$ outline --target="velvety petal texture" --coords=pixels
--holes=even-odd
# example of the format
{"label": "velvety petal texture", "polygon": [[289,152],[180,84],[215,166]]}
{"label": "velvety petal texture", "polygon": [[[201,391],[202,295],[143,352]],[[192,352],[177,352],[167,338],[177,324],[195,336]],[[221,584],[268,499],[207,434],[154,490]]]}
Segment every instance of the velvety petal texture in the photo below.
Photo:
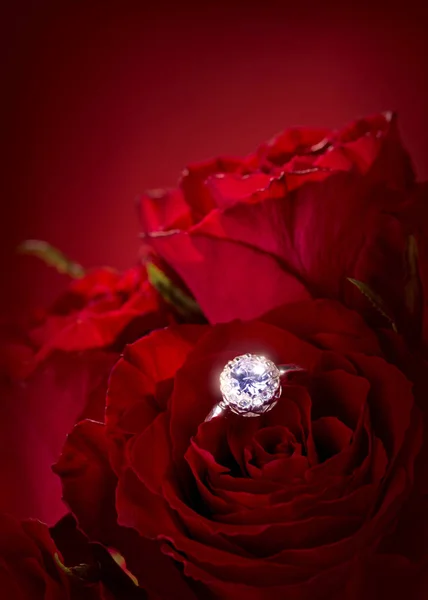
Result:
{"label": "velvety petal texture", "polygon": [[[338,299],[363,314],[371,323],[382,326],[390,325],[420,340],[422,317],[422,303],[409,308],[407,291],[412,278],[408,257],[409,240],[415,232],[417,219],[412,223],[407,217],[413,209],[420,184],[416,184],[409,156],[401,144],[395,114],[384,113],[356,121],[340,131],[295,128],[277,135],[245,158],[219,158],[189,167],[184,171],[177,189],[141,196],[139,206],[144,242],[167,267],[174,270],[193,294],[211,323],[225,322],[234,318],[256,319],[265,312],[285,302],[295,302],[312,296]],[[360,281],[386,303],[381,311],[350,282],[349,278]]]}
{"label": "velvety petal texture", "polygon": [[100,348],[109,348],[115,344],[119,346],[136,339],[151,329],[163,326],[168,323],[167,312],[159,296],[147,279],[147,273],[143,267],[134,267],[123,273],[107,268],[101,268],[90,271],[82,278],[72,282],[64,294],[59,297],[47,313],[39,317],[28,333],[30,340],[36,350],[35,363],[41,362],[53,351],[75,352]]}
{"label": "velvety petal texture", "polygon": [[[147,564],[139,557],[138,544],[161,544],[163,553],[171,559],[178,585],[189,586],[161,597],[184,597],[263,600],[353,598],[361,600],[367,596],[367,585],[377,563],[376,584],[380,590],[388,568],[398,568],[392,576],[411,581],[415,590],[426,589],[421,553],[410,558],[407,552],[400,556],[401,540],[390,536],[408,504],[415,477],[415,461],[421,454],[423,421],[412,381],[386,358],[377,338],[358,314],[333,301],[310,300],[277,308],[257,321],[239,321],[213,326],[179,326],[153,333],[127,347],[110,378],[105,425],[85,422],[75,428],[55,469],[62,478],[65,499],[91,538],[115,544],[135,570]],[[218,376],[227,361],[243,353],[263,354],[278,364],[299,365],[300,373],[283,381],[281,397],[273,410],[252,419],[231,414],[203,422],[219,398]],[[141,577],[150,584],[149,572]],[[395,333],[397,345],[404,343]]]}
{"label": "velvety petal texture", "polygon": [[[91,540],[101,543],[107,547],[118,549],[126,558],[126,564],[133,576],[137,578],[139,589],[149,594],[150,600],[183,598],[190,600],[197,600],[190,588],[184,580],[176,566],[161,551],[161,544],[138,535],[135,531],[117,524],[117,514],[115,506],[115,497],[117,486],[117,477],[111,467],[109,459],[109,441],[106,436],[104,423],[86,420],[76,425],[68,437],[62,454],[54,469],[61,478],[63,489],[63,496],[66,503],[72,510],[82,528]],[[124,600],[129,597],[124,593]],[[153,517],[147,513],[148,519]]]}

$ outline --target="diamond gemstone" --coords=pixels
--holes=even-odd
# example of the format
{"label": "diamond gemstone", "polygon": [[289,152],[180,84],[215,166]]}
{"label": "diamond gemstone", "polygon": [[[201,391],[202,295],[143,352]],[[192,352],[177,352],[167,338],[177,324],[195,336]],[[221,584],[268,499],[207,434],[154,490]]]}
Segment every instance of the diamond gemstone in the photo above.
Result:
{"label": "diamond gemstone", "polygon": [[274,363],[262,356],[246,354],[237,357],[226,364],[220,376],[220,387],[223,398],[223,403],[235,413],[247,416],[257,416],[271,409],[276,403],[281,393],[280,372]]}

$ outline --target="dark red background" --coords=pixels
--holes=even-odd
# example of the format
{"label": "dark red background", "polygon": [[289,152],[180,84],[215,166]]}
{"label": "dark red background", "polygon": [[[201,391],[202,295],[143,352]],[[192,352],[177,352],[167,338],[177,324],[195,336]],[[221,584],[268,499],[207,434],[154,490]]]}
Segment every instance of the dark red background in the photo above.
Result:
{"label": "dark red background", "polygon": [[40,2],[16,2],[2,20],[5,64],[2,88],[5,151],[2,161],[6,186],[2,196],[1,233],[2,310],[14,311],[50,300],[65,282],[63,277],[31,258],[16,256],[15,247],[24,238],[46,239],[86,266],[109,264],[122,268],[132,263],[138,248],[138,227],[133,204],[135,195],[144,189],[174,184],[182,167],[191,162],[220,153],[245,153],[279,130],[292,125],[339,126],[361,115],[388,109],[398,110],[403,137],[421,177],[428,176],[428,149],[427,14],[408,1],[397,7],[375,3],[350,9],[348,2],[330,6],[322,2],[289,3],[245,2],[184,4],[141,1],[137,4],[59,0],[53,5]]}

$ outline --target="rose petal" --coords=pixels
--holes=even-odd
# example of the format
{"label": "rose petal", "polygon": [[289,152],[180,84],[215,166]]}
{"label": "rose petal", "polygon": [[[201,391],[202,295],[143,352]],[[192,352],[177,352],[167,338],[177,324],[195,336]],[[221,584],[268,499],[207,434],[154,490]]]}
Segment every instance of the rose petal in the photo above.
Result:
{"label": "rose petal", "polygon": [[137,198],[137,204],[142,230],[144,234],[174,229],[182,229],[190,226],[192,220],[191,213],[181,190],[177,189],[167,189],[163,190],[151,190],[142,195]]}
{"label": "rose petal", "polygon": [[317,449],[318,455],[322,455],[324,459],[334,454],[336,454],[348,446],[351,441],[353,432],[352,430],[343,423],[337,417],[321,417],[313,422],[312,426],[315,443]]}
{"label": "rose petal", "polygon": [[[290,302],[308,298],[309,295],[304,286],[292,275],[283,270],[275,258],[257,250],[228,240],[202,235],[189,235],[182,232],[172,235],[152,239],[152,244],[157,253],[176,271],[194,295],[202,310],[211,323],[226,322],[236,318],[251,319],[259,316],[268,310],[285,302]],[[233,281],[233,285],[224,285],[224,281]],[[212,289],[217,290],[217,294],[213,296]],[[257,272],[257,281],[253,278]]]}
{"label": "rose petal", "polygon": [[[132,444],[128,444],[127,452],[129,459],[129,465],[133,471],[151,492],[157,493],[161,490],[163,481],[168,472],[168,468],[171,463],[171,452],[168,431],[169,420],[167,413],[161,413],[145,428],[143,432],[131,440]],[[149,450],[156,447],[157,449],[155,456]]]}
{"label": "rose petal", "polygon": [[[106,424],[110,435],[117,434],[117,429],[127,430],[132,427],[131,431],[141,430],[150,423],[159,410],[166,408],[156,402],[158,384],[170,379],[183,363],[196,340],[206,330],[201,326],[184,326],[178,329],[159,330],[126,347],[123,357],[113,370],[110,379],[107,397]],[[136,408],[140,419],[134,421]]]}

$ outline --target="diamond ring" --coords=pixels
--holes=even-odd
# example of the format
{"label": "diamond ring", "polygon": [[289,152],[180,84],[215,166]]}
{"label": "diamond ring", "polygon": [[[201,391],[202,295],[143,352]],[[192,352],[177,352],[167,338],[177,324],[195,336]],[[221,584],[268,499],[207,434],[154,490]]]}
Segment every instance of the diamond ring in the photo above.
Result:
{"label": "diamond ring", "polygon": [[271,410],[276,404],[282,392],[281,383],[281,377],[290,371],[301,371],[302,369],[291,365],[283,366],[278,366],[270,360],[262,356],[251,354],[246,354],[236,357],[226,364],[220,376],[220,389],[222,396],[222,400],[214,406],[204,421],[208,421],[228,411],[247,417],[259,416]]}

